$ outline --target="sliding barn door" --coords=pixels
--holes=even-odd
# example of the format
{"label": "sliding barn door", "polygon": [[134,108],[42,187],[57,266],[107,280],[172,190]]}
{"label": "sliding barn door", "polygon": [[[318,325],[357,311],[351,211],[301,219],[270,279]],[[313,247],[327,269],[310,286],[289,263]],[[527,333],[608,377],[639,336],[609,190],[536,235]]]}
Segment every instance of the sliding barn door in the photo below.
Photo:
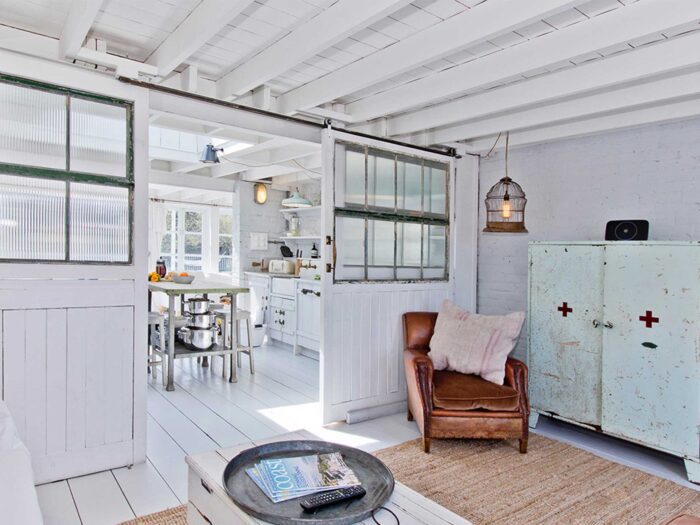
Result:
{"label": "sliding barn door", "polygon": [[389,144],[329,130],[324,135],[324,170],[322,223],[323,239],[321,383],[321,400],[325,422],[341,420],[356,421],[400,410],[405,405],[406,391],[402,359],[403,341],[402,314],[411,311],[437,311],[445,298],[453,298],[454,257],[452,213],[455,169],[453,159],[449,156]]}

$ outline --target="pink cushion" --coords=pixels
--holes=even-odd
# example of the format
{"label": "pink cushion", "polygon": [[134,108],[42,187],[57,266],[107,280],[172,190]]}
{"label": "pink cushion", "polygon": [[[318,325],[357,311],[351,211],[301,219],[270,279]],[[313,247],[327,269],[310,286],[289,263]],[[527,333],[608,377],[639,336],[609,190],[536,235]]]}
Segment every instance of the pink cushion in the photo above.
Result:
{"label": "pink cushion", "polygon": [[516,312],[502,316],[491,316],[470,313],[448,300],[444,300],[438,315],[433,335],[430,342],[430,357],[436,370],[449,370],[467,374],[474,374],[496,384],[502,385],[504,381],[506,359],[517,343],[525,316],[525,312]]}

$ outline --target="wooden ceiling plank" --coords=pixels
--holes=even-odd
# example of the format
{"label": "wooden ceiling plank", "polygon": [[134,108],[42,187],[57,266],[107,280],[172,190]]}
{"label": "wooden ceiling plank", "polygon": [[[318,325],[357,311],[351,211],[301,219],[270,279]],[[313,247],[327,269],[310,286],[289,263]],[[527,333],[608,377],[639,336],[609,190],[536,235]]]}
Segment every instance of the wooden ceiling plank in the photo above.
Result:
{"label": "wooden ceiling plank", "polygon": [[426,144],[442,143],[487,136],[497,133],[550,125],[566,121],[587,118],[597,115],[628,111],[646,106],[672,102],[681,99],[700,97],[700,72],[691,72],[668,78],[637,84],[630,86],[538,107],[483,120],[435,130],[424,134]]}
{"label": "wooden ceiling plank", "polygon": [[559,31],[547,34],[525,43],[397,87],[349,104],[346,109],[357,121],[370,119],[397,113],[426,105],[436,100],[444,100],[495,82],[580,56],[590,52],[668,29],[700,18],[700,3],[696,0],[669,0],[665,2],[641,2],[620,8],[595,18]]}
{"label": "wooden ceiling plank", "polygon": [[[515,147],[593,135],[624,129],[685,119],[694,118],[700,115],[700,98],[698,98],[633,110],[628,112],[601,116],[583,120],[515,132],[510,135],[510,146]],[[494,144],[496,136],[463,143],[469,153],[482,153],[488,151]],[[499,150],[503,148],[505,141],[501,140],[495,149]]]}
{"label": "wooden ceiling plank", "polygon": [[289,91],[277,99],[277,111],[288,114],[322,104],[396,76],[475,44],[551,15],[573,6],[577,1],[557,0],[491,0],[445,20],[398,42],[316,80]]}
{"label": "wooden ceiling plank", "polygon": [[192,12],[160,45],[151,55],[146,62],[157,67],[160,76],[166,76],[195,53],[237,16],[250,4],[253,0],[203,0]]}
{"label": "wooden ceiling plank", "polygon": [[217,83],[218,98],[225,98],[242,95],[292,68],[396,10],[408,4],[411,0],[340,0],[303,24],[299,27],[223,77]]}
{"label": "wooden ceiling plank", "polygon": [[[404,135],[424,130],[450,125],[464,120],[465,115],[470,120],[479,119],[491,114],[513,111],[532,105],[542,104],[566,97],[578,96],[588,91],[611,88],[615,85],[639,81],[652,77],[667,74],[700,65],[700,31],[658,44],[631,51],[577,67],[562,70],[546,75],[485,92],[465,97],[386,119],[386,133],[391,136]],[[362,127],[357,131],[369,131],[371,127]]]}

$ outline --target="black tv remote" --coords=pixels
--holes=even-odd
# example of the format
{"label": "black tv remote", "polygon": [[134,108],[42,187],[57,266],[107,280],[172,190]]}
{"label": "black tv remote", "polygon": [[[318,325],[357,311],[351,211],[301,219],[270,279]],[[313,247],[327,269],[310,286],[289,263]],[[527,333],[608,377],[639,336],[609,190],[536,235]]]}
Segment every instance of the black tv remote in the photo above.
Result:
{"label": "black tv remote", "polygon": [[313,512],[322,507],[344,501],[362,497],[367,493],[361,485],[356,486],[348,487],[312,495],[301,500],[300,504],[306,512]]}

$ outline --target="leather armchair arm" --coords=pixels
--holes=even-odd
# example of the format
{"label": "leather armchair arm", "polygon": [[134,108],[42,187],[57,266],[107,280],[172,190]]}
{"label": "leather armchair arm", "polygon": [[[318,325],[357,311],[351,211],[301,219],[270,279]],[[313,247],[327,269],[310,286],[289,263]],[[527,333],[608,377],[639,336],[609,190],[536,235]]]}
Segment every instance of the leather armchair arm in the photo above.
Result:
{"label": "leather armchair arm", "polygon": [[404,349],[404,364],[407,371],[412,371],[411,376],[414,378],[415,384],[419,393],[424,415],[427,419],[432,411],[433,407],[432,398],[433,400],[433,365],[431,360],[423,351],[412,349]]}
{"label": "leather armchair arm", "polygon": [[524,362],[517,359],[509,357],[506,362],[505,373],[505,384],[517,390],[519,394],[519,399],[520,411],[525,414],[529,415],[530,411],[528,388],[528,369]]}

